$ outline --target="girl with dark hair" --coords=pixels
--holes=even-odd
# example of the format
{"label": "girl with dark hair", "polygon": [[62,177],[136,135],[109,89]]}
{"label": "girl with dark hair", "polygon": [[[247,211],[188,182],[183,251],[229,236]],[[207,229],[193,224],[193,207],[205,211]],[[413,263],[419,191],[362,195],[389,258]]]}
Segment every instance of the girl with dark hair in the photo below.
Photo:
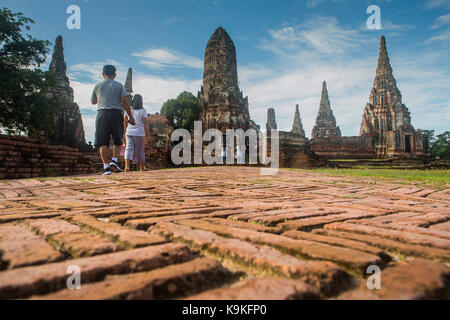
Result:
{"label": "girl with dark hair", "polygon": [[125,113],[124,120],[124,127],[126,134],[125,166],[125,172],[130,171],[130,165],[133,160],[137,165],[138,163],[141,171],[145,171],[145,148],[146,136],[148,141],[150,137],[147,119],[147,111],[143,107],[143,100],[141,95],[137,94],[133,97],[132,106],[132,114],[137,124],[133,125],[128,125],[128,117]]}

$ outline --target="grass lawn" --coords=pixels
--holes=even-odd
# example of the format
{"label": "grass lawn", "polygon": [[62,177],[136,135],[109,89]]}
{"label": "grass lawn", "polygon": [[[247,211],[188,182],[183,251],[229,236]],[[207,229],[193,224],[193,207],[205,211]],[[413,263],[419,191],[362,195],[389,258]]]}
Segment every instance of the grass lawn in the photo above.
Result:
{"label": "grass lawn", "polygon": [[407,170],[385,169],[315,169],[314,171],[332,175],[345,176],[350,176],[369,177],[378,178],[423,184],[433,185],[441,188],[450,184],[450,170]]}

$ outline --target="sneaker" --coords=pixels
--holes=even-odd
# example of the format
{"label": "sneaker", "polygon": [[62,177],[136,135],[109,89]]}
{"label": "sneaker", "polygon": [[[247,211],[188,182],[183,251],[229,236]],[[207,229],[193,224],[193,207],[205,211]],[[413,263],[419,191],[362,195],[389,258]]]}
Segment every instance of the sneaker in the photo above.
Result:
{"label": "sneaker", "polygon": [[105,169],[104,168],[103,175],[107,176],[112,174],[111,168],[109,167]]}
{"label": "sneaker", "polygon": [[117,172],[122,172],[122,170],[119,165],[118,162],[117,162],[113,160],[110,163],[110,167],[111,167]]}

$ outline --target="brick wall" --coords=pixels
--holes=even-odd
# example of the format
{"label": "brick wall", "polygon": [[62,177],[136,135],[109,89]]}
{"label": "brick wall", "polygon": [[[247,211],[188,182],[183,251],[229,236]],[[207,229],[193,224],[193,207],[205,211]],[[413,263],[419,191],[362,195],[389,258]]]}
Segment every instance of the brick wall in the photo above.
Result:
{"label": "brick wall", "polygon": [[48,145],[36,139],[14,136],[0,135],[0,179],[9,179],[28,178],[48,176],[53,176],[72,175],[93,173],[96,170],[93,162],[87,155],[74,148],[50,145]]}
{"label": "brick wall", "polygon": [[356,136],[354,137],[340,137],[324,139],[312,139],[310,140],[313,151],[318,155],[330,159],[372,159],[376,158],[376,152],[374,146],[375,143],[372,137],[364,136]]}

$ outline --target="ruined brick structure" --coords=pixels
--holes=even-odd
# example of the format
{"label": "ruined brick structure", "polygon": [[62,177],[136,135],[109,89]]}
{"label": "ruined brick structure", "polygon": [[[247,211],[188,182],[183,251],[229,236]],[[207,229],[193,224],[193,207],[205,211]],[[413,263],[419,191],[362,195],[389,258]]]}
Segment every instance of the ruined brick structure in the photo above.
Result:
{"label": "ruined brick structure", "polygon": [[397,86],[390,63],[386,46],[386,40],[383,35],[380,42],[379,60],[373,87],[370,95],[369,102],[365,107],[359,136],[349,137],[341,137],[339,130],[332,115],[325,82],[318,119],[312,135],[311,145],[315,153],[326,158],[343,159],[347,158],[354,159],[364,159],[398,157],[424,157],[428,155],[422,134],[415,131],[411,123],[410,113],[407,108],[402,102],[402,96]]}
{"label": "ruined brick structure", "polygon": [[291,133],[299,135],[302,137],[306,137],[305,132],[302,123],[299,110],[299,106],[297,103],[296,107],[294,120],[293,127]]}
{"label": "ruined brick structure", "polygon": [[[301,121],[298,106],[297,104],[293,129],[291,132],[279,131],[279,164],[281,168],[306,168],[318,165],[320,160],[313,152],[309,141],[305,136],[304,131],[302,131]],[[275,110],[272,108],[268,110],[268,117],[266,127],[267,131],[267,149],[268,155],[271,155],[271,135],[269,130],[277,130],[277,125],[276,121]]]}
{"label": "ruined brick structure", "polygon": [[323,83],[322,92],[319,111],[318,115],[316,119],[316,123],[313,129],[312,134],[312,139],[316,138],[323,139],[335,137],[341,137],[341,133],[340,129],[336,124],[336,120],[333,113],[329,99],[327,87],[325,80]]}
{"label": "ruined brick structure", "polygon": [[375,149],[378,157],[385,157],[390,155],[399,156],[403,156],[406,154],[416,153],[420,154],[424,153],[424,143],[422,134],[415,131],[411,123],[411,119],[410,114],[407,108],[402,102],[402,97],[393,74],[386,46],[386,40],[384,36],[380,39],[380,50],[377,70],[372,91],[371,90],[369,101],[364,110],[360,133],[361,136],[370,136],[375,137],[376,141]]}
{"label": "ruined brick structure", "polygon": [[71,147],[86,148],[85,134],[79,106],[74,101],[74,94],[73,90],[70,86],[70,82],[67,76],[67,67],[64,56],[63,41],[62,36],[57,36],[49,71],[55,78],[57,84],[55,88],[47,92],[48,97],[58,100],[59,104],[59,110],[57,115],[54,120],[54,133],[49,137],[48,142],[54,145],[59,145]]}
{"label": "ruined brick structure", "polygon": [[155,168],[162,168],[167,167],[172,165],[171,158],[170,159],[172,146],[171,143],[171,136],[173,129],[168,120],[165,116],[155,113],[157,114],[149,114],[147,120],[148,120],[150,136],[150,143],[146,145],[146,160],[150,167]]}
{"label": "ruined brick structure", "polygon": [[203,84],[201,90],[198,94],[198,98],[202,107],[201,119],[203,124],[203,130],[214,128],[218,129],[224,132],[228,129],[243,129],[244,131],[256,125],[250,121],[248,100],[239,89],[238,81],[236,51],[234,44],[227,32],[220,26],[214,33],[209,40],[205,51],[204,72]]}
{"label": "ruined brick structure", "polygon": [[74,175],[94,173],[96,170],[96,163],[99,161],[98,154],[93,155],[98,157],[92,161],[91,153],[81,152],[78,148],[74,148],[58,145],[50,145],[38,139],[16,136],[0,135],[0,179],[9,179],[30,178],[50,176],[59,176]]}

